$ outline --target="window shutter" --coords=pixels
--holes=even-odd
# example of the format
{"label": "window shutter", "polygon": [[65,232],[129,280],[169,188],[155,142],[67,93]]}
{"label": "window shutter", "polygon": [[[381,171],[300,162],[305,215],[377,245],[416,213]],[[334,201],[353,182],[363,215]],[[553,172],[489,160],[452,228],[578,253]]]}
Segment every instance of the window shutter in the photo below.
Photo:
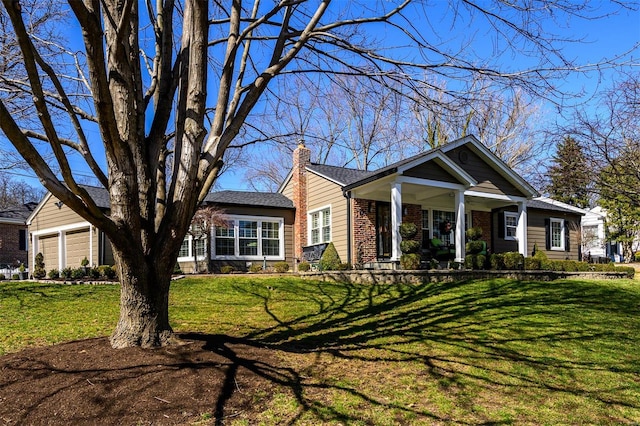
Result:
{"label": "window shutter", "polygon": [[498,238],[505,238],[505,221],[504,217],[505,213],[504,211],[499,211],[498,214]]}
{"label": "window shutter", "polygon": [[551,246],[551,228],[550,219],[545,219],[545,244],[546,250],[550,250]]}
{"label": "window shutter", "polygon": [[565,219],[564,221],[564,225],[565,245],[565,250],[566,252],[570,251],[570,230],[569,221]]}
{"label": "window shutter", "polygon": [[19,230],[19,250],[27,251],[27,246],[26,235],[27,231],[25,230]]}

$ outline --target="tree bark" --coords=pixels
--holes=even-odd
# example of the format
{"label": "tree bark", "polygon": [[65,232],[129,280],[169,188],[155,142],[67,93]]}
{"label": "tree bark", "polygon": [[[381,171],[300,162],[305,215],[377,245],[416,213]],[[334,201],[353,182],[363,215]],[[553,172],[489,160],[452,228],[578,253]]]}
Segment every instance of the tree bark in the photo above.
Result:
{"label": "tree bark", "polygon": [[147,348],[169,345],[176,342],[173,331],[169,323],[168,303],[171,275],[176,261],[154,261],[154,256],[134,256],[117,251],[114,246],[116,264],[120,273],[121,281],[120,316],[115,330],[110,339],[112,347],[119,348],[138,346]]}

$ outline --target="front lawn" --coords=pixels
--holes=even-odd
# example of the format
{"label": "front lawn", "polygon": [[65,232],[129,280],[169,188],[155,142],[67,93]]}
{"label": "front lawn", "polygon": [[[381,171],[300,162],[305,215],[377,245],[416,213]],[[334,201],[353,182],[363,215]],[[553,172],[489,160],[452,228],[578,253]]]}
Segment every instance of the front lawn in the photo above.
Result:
{"label": "front lawn", "polygon": [[[256,371],[276,385],[277,393],[255,396],[262,402],[248,420],[230,419],[224,424],[470,424],[493,423],[516,424],[636,424],[640,422],[640,287],[637,280],[524,282],[503,279],[419,285],[364,285],[320,283],[290,277],[236,276],[209,278],[189,278],[173,283],[171,298],[171,318],[175,332],[220,335],[268,348],[277,355],[278,365],[254,363]],[[17,282],[0,284],[0,355],[27,347],[109,334],[116,323],[119,286],[66,285]]]}

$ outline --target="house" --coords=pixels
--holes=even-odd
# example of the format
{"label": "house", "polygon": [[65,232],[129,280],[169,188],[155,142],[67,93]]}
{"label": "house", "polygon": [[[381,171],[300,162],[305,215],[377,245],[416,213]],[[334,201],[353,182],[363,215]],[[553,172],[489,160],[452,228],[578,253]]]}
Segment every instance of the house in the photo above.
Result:
{"label": "house", "polygon": [[[616,262],[628,261],[623,256],[623,250],[622,243],[610,240],[607,226],[607,212],[600,205],[586,211],[582,221],[583,243],[583,252],[585,256],[594,261],[600,261],[607,259]],[[632,249],[633,253],[640,251],[640,235],[632,242]],[[634,259],[629,259],[629,261],[634,261]]]}
{"label": "house", "polygon": [[[295,268],[302,261],[316,262],[329,241],[334,244],[342,262],[367,268],[396,268],[401,254],[399,224],[412,221],[419,229],[418,237],[425,259],[436,254],[436,242],[446,247],[450,260],[463,261],[465,256],[465,230],[471,227],[480,227],[489,252],[517,251],[528,257],[536,249],[546,251],[550,259],[580,259],[580,213],[540,198],[535,189],[471,135],[458,140],[374,171],[365,171],[312,163],[309,149],[302,144],[293,152],[292,169],[276,193],[222,191],[209,194],[202,206],[215,206],[222,213],[216,225],[202,232],[190,232],[185,238],[177,261],[184,272],[218,271],[226,264],[242,271],[257,263],[266,267],[284,261]],[[97,230],[49,194],[29,218],[32,247],[45,255],[45,268],[76,266],[85,255],[93,265],[113,262],[107,239]],[[92,187],[91,193],[102,208],[109,209],[107,190]]]}
{"label": "house", "polygon": [[[342,261],[374,268],[395,267],[401,255],[399,225],[403,222],[413,222],[418,226],[423,252],[427,253],[434,238],[451,247],[452,260],[463,261],[465,256],[465,230],[470,227],[480,227],[490,252],[518,251],[526,256],[531,255],[535,247],[546,251],[550,259],[579,259],[580,213],[536,199],[538,195],[535,189],[492,153],[473,136],[469,136],[374,171],[364,171],[311,163],[309,150],[301,144],[294,152],[292,170],[278,191],[292,200],[296,211],[294,230],[295,262],[306,259],[313,260],[313,256],[321,251],[313,249],[333,241]],[[451,231],[443,232],[442,223],[452,223]],[[307,257],[304,253],[312,253],[312,258]]]}
{"label": "house", "polygon": [[35,207],[36,203],[29,203],[16,206],[0,211],[0,269],[9,269],[17,266],[22,263],[28,265],[29,261],[28,256],[28,228],[26,224],[26,220]]}
{"label": "house", "polygon": [[[110,243],[104,233],[86,221],[62,202],[50,193],[47,193],[27,219],[27,223],[31,242],[30,258],[34,263],[35,255],[40,251],[43,255],[46,272],[55,269],[61,270],[67,267],[74,268],[80,267],[82,260],[86,257],[90,265],[113,265],[114,261]],[[100,209],[108,210],[110,206],[108,192],[103,188],[88,186],[84,185],[84,187]]]}

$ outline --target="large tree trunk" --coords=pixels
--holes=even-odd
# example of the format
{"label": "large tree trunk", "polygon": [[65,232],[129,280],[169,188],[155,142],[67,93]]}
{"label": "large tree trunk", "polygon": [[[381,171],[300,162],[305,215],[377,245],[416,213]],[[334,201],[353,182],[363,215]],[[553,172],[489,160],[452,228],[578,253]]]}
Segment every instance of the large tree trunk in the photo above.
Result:
{"label": "large tree trunk", "polygon": [[153,262],[155,256],[138,256],[124,255],[114,247],[114,254],[121,282],[120,318],[110,341],[113,348],[121,348],[134,346],[149,347],[165,346],[175,342],[173,331],[169,323],[168,301],[171,276],[175,263],[159,261]]}

